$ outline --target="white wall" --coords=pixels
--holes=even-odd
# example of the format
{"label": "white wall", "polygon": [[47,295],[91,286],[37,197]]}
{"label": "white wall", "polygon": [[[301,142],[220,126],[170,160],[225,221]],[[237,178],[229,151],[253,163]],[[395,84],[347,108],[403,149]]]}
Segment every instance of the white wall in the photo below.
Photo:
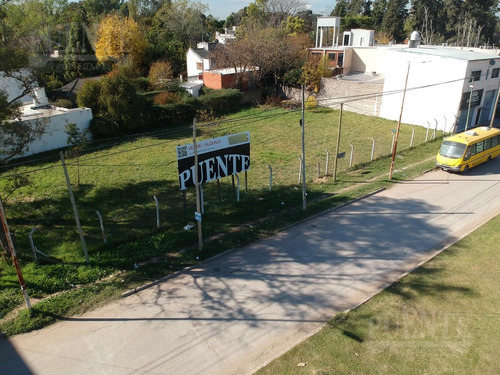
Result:
{"label": "white wall", "polygon": [[380,117],[398,121],[400,115],[405,81],[408,72],[407,88],[401,122],[409,124],[423,126],[433,129],[437,126],[438,130],[450,131],[456,120],[457,112],[463,89],[468,61],[428,55],[416,55],[409,53],[403,53],[396,50],[389,50],[387,57],[387,72],[384,85],[384,95],[380,111]]}
{"label": "white wall", "polygon": [[197,63],[201,62],[202,64],[203,60],[192,48],[189,48],[186,54],[187,67],[187,71],[188,79],[191,77],[198,77],[198,75],[202,73],[202,70],[198,69],[197,67]]}
{"label": "white wall", "polygon": [[92,112],[90,108],[80,108],[74,109],[54,108],[56,109],[35,111],[30,116],[25,117],[26,121],[47,121],[46,133],[41,140],[31,143],[29,149],[23,156],[27,156],[68,146],[67,141],[67,135],[65,132],[65,125],[73,123],[77,124],[78,129],[82,131],[88,128],[92,119]]}
{"label": "white wall", "polygon": [[346,73],[353,72],[363,72],[370,73],[374,72],[378,74],[385,74],[387,70],[387,65],[386,61],[389,48],[375,48],[371,47],[369,48],[353,48],[353,51],[350,57],[350,62],[349,67],[346,67]]}

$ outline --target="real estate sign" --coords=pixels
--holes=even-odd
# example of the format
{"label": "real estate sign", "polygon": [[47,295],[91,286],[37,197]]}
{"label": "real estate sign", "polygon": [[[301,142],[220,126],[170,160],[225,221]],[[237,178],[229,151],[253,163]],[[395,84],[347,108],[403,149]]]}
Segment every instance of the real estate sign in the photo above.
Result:
{"label": "real estate sign", "polygon": [[[200,184],[218,179],[242,172],[247,171],[250,167],[250,136],[249,132],[235,134],[201,141],[197,143],[198,165],[198,179]],[[195,171],[194,160],[194,150],[193,143],[177,147],[177,155],[180,190],[184,190],[195,185],[194,178]]]}

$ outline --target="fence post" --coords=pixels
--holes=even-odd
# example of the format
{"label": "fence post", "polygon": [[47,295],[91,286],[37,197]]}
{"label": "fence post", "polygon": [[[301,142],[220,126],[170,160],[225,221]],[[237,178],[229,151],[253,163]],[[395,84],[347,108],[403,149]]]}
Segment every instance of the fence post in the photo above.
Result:
{"label": "fence post", "polygon": [[89,258],[87,250],[86,244],[81,226],[74,196],[65,161],[64,156],[61,150],[60,156],[67,184],[71,202],[73,209],[76,223],[80,238],[86,262],[89,263]]}
{"label": "fence post", "polygon": [[326,155],[326,159],[325,172],[325,176],[328,176],[329,159],[329,153],[327,149],[325,149]]}
{"label": "fence post", "polygon": [[101,215],[99,211],[96,211],[96,213],[99,219],[100,225],[101,230],[104,243],[106,244],[107,242],[106,236],[104,228],[103,220]]}
{"label": "fence post", "polygon": [[375,145],[375,141],[374,137],[371,137],[372,143],[371,157],[370,160],[373,161],[374,157]]}
{"label": "fence post", "polygon": [[428,140],[428,136],[430,127],[430,123],[431,122],[427,121],[428,125],[426,132],[425,142],[429,141]]}
{"label": "fence post", "polygon": [[434,130],[433,135],[433,139],[437,138],[436,137],[436,135],[438,123],[437,119],[434,119],[436,124]]}
{"label": "fence post", "polygon": [[237,198],[237,202],[240,202],[240,179],[238,174],[236,172],[235,177],[236,175],[237,184],[237,188],[236,192]]}
{"label": "fence post", "polygon": [[157,198],[155,194],[153,197],[155,202],[156,210],[156,219],[157,227],[159,230],[160,226],[160,218],[159,207],[159,203]]}
{"label": "fence post", "polygon": [[272,173],[272,168],[269,164],[268,166],[269,170],[269,191],[273,190],[272,189],[272,182],[273,178]]}
{"label": "fence post", "polygon": [[35,227],[30,231],[29,235],[29,239],[30,243],[32,249],[35,262],[38,263],[37,257],[36,248],[34,244],[33,235],[37,228]]}
{"label": "fence post", "polygon": [[351,151],[349,166],[350,169],[352,167],[353,157],[354,152],[354,148],[352,144],[353,143],[350,143]]}
{"label": "fence post", "polygon": [[302,180],[302,169],[303,165],[302,163],[302,159],[299,155],[298,157],[300,164],[299,169],[299,173],[298,184],[300,184]]}
{"label": "fence post", "polygon": [[394,133],[391,129],[390,131],[392,135],[391,153],[392,154],[394,148],[395,136],[395,131]]}
{"label": "fence post", "polygon": [[410,143],[410,148],[414,147],[413,146],[414,136],[415,132],[415,128],[412,126],[411,125],[412,131],[412,133]]}

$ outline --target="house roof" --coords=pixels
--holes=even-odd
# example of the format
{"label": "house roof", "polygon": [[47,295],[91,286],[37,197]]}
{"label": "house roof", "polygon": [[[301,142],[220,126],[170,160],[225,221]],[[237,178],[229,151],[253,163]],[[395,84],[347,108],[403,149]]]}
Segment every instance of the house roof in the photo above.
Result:
{"label": "house roof", "polygon": [[80,90],[85,82],[93,80],[98,80],[102,77],[92,77],[90,78],[78,78],[61,87],[56,91],[59,93],[65,93],[66,95],[75,94]]}
{"label": "house roof", "polygon": [[206,59],[210,58],[211,53],[208,51],[204,49],[193,49],[194,52],[198,54],[198,55],[204,59]]}
{"label": "house roof", "polygon": [[431,46],[421,46],[418,48],[407,48],[409,47],[393,50],[401,53],[409,53],[421,55],[427,55],[439,57],[449,58],[467,61],[478,61],[496,59],[500,57],[490,53],[477,52],[469,49]]}

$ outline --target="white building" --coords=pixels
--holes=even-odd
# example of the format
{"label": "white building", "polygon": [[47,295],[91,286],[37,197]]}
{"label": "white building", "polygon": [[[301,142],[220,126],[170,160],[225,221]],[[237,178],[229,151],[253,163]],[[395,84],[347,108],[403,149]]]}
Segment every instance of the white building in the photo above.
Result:
{"label": "white building", "polygon": [[41,140],[36,141],[31,143],[23,156],[27,156],[47,151],[63,148],[68,146],[66,129],[66,125],[71,124],[75,124],[80,131],[84,131],[89,128],[92,117],[92,112],[90,108],[81,108],[69,109],[57,107],[49,105],[43,88],[34,90],[34,97],[33,102],[29,104],[25,104],[21,107],[22,115],[21,120],[25,122],[31,122],[40,121],[44,123],[46,127],[46,131]]}
{"label": "white building", "polygon": [[230,29],[225,28],[225,32],[224,33],[216,32],[215,39],[218,42],[222,44],[226,44],[232,41],[236,40],[236,26],[232,26],[234,28]]}
{"label": "white building", "polygon": [[201,42],[197,44],[197,49],[189,48],[186,54],[187,69],[188,81],[197,80],[201,80],[203,76],[203,72],[212,68],[214,61],[212,54],[216,47],[217,43],[213,42]]}
{"label": "white building", "polygon": [[385,78],[383,90],[384,94],[380,108],[380,117],[398,121],[400,114],[406,78],[407,86],[401,122],[411,124],[434,128],[447,131],[463,131],[465,127],[470,128],[489,123],[492,116],[496,97],[500,84],[500,57],[491,54],[451,48],[426,46],[418,48],[396,48],[387,50],[384,70]]}

